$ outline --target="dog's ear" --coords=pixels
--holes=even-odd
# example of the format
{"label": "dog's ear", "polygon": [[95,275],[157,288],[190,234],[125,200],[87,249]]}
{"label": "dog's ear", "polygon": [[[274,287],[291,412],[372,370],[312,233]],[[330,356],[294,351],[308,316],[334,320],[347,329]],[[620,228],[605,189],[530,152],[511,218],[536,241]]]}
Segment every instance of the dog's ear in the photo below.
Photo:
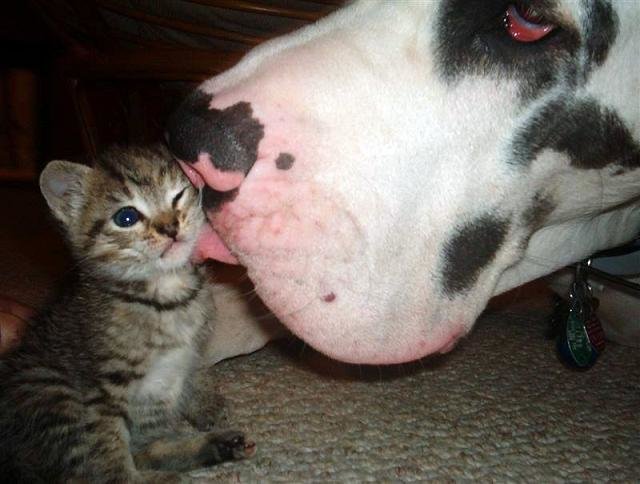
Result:
{"label": "dog's ear", "polygon": [[40,176],[39,182],[41,191],[50,208],[57,219],[58,219],[66,226],[70,224],[76,217],[83,202],[86,183],[88,176],[93,169],[87,166],[67,161],[55,160],[47,164]]}

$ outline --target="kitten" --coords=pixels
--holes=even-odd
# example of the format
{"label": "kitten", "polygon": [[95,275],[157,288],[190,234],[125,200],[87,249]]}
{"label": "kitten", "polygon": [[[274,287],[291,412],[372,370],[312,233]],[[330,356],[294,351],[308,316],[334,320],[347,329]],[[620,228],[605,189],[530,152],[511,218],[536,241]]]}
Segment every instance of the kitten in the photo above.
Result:
{"label": "kitten", "polygon": [[71,284],[62,293],[60,299],[30,325],[18,349],[0,361],[0,478],[13,482],[54,482],[70,480],[88,482],[178,482],[180,472],[252,455],[255,444],[245,441],[242,432],[206,432],[221,400],[206,390],[206,371],[198,365],[209,334],[209,318],[213,315],[212,298],[200,270],[188,261],[204,219],[197,190],[190,185],[164,146],[151,148],[112,149],[97,160],[94,168],[63,161],[51,161],[40,177],[41,190],[54,215],[61,221],[76,263]]}

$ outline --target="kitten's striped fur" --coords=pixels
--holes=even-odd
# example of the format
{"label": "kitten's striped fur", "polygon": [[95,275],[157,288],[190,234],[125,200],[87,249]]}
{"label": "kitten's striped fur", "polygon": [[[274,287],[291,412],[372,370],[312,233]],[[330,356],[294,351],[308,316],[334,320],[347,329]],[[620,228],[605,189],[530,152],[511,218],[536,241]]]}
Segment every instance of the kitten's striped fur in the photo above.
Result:
{"label": "kitten's striped fur", "polygon": [[[179,472],[247,456],[253,449],[240,432],[205,432],[221,400],[207,390],[205,370],[198,363],[209,334],[209,320],[213,314],[212,297],[200,271],[188,261],[203,221],[198,192],[190,186],[163,146],[149,148],[113,149],[98,159],[94,168],[65,162],[51,162],[41,176],[41,189],[53,212],[62,223],[77,264],[72,279],[58,301],[32,323],[19,348],[0,362],[0,480],[15,482],[55,482],[73,480],[93,482],[162,482],[179,480]],[[139,222],[129,227],[118,227],[113,215],[124,206],[133,206],[142,214]]]}

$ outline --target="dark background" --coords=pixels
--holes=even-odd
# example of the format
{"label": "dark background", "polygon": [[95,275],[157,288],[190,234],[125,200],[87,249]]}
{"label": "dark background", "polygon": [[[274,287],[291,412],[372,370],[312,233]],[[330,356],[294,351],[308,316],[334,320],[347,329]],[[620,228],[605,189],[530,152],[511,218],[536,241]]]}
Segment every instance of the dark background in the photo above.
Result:
{"label": "dark background", "polygon": [[186,93],[203,80],[230,67],[249,49],[267,39],[298,28],[332,11],[342,2],[338,0],[260,0],[240,2],[229,0],[8,0],[0,5],[0,187],[9,182],[33,182],[46,162],[52,159],[66,159],[89,162],[94,155],[110,144],[145,143],[162,139],[165,120]]}

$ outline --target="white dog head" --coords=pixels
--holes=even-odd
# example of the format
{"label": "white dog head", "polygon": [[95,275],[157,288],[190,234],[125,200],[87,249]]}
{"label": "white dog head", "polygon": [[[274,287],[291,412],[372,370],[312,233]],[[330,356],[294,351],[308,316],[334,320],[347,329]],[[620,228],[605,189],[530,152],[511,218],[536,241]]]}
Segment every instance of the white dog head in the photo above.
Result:
{"label": "white dog head", "polygon": [[336,358],[353,362],[386,363],[405,361],[450,349],[471,327],[491,296],[550,272],[602,248],[622,243],[640,231],[640,110],[639,95],[640,5],[637,1],[573,0],[490,0],[388,1],[361,0],[310,27],[259,46],[233,69],[203,84],[187,99],[169,122],[168,143],[195,184],[205,187],[205,203],[214,231],[203,241],[201,251],[215,258],[244,263],[260,295],[285,325],[316,348]]}

